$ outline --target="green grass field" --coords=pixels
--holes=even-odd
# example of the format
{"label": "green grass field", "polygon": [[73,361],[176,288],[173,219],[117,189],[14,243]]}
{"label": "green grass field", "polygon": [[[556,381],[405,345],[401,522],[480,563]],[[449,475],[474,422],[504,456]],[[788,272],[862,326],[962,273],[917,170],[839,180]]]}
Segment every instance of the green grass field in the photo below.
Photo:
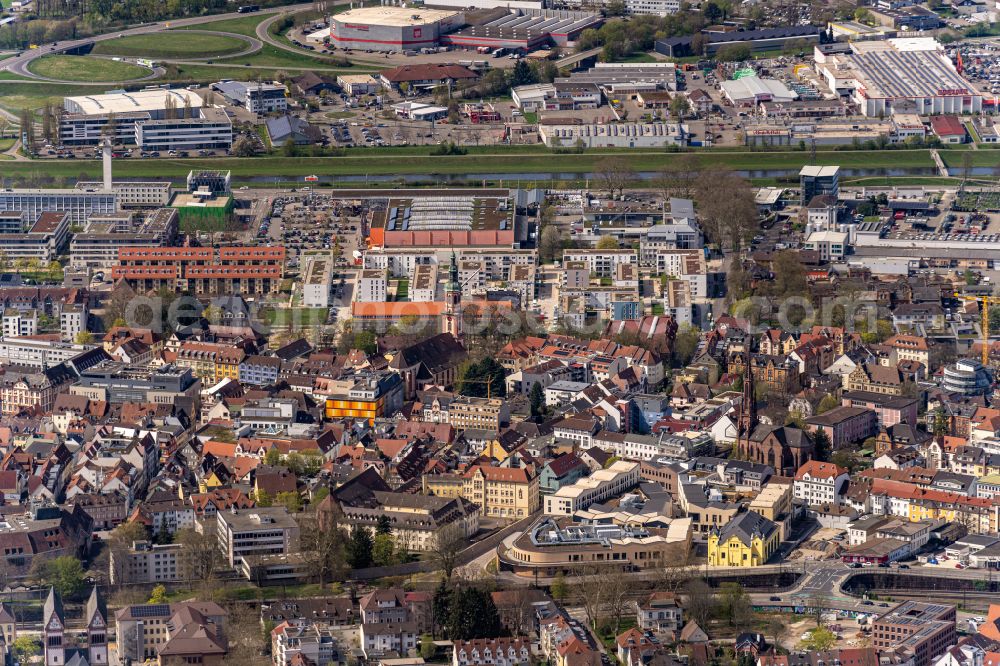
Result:
{"label": "green grass field", "polygon": [[35,110],[42,108],[47,102],[62,107],[62,97],[91,94],[99,94],[107,91],[107,86],[89,86],[77,84],[64,84],[44,82],[26,82],[20,80],[11,82],[0,81],[0,106],[14,113],[24,108]]}
{"label": "green grass field", "polygon": [[154,59],[161,58],[181,59],[190,58],[206,58],[226,56],[238,53],[246,49],[249,43],[236,37],[191,32],[182,37],[179,35],[160,38],[151,38],[147,35],[137,35],[122,37],[96,43],[92,54],[128,56]]}
{"label": "green grass field", "polygon": [[[463,156],[429,156],[430,147],[418,147],[413,150],[387,148],[380,150],[359,149],[347,152],[345,156],[309,158],[265,157],[250,159],[226,158],[200,160],[196,159],[151,159],[127,162],[130,176],[140,178],[166,177],[179,181],[192,169],[230,169],[235,180],[261,176],[277,176],[287,181],[313,174],[325,177],[369,175],[427,175],[428,182],[443,176],[484,173],[513,174],[527,172],[547,174],[583,174],[596,170],[604,159],[623,151],[605,151],[580,154],[553,154],[549,152],[506,151],[503,147],[483,147]],[[703,165],[724,165],[737,170],[787,169],[796,171],[807,163],[843,166],[847,168],[932,168],[933,164],[928,150],[908,151],[818,152],[814,161],[805,153],[723,152],[701,154]],[[73,164],[57,161],[12,162],[3,169],[12,176],[41,173],[57,177],[75,176],[83,171],[99,176],[99,161],[78,161]],[[637,171],[654,171],[668,165],[676,159],[676,154],[660,152],[633,152],[628,153],[630,166]]]}
{"label": "green grass field", "polygon": [[[166,65],[166,75],[156,80],[156,83],[184,83],[195,82],[204,83],[218,81],[223,78],[229,78],[241,80],[255,80],[259,78],[265,81],[269,81],[275,78],[279,72],[284,71],[290,76],[298,76],[303,71],[276,67],[250,67],[207,65]],[[360,70],[348,69],[328,69],[316,68],[324,74],[334,76],[341,73],[358,73]]]}
{"label": "green grass field", "polygon": [[218,59],[216,63],[223,64],[248,65],[258,67],[276,67],[328,69],[335,68],[343,68],[343,64],[338,60],[313,57],[304,53],[300,54],[279,49],[266,43],[260,51],[249,55]]}
{"label": "green grass field", "polygon": [[[972,157],[972,167],[989,167],[993,168],[998,166],[998,159],[996,153],[980,150],[968,152]],[[962,169],[965,152],[957,152],[939,151],[941,158],[950,169]]]}
{"label": "green grass field", "polygon": [[172,31],[191,31],[196,30],[234,33],[252,37],[256,37],[256,26],[264,20],[270,17],[272,14],[252,14],[244,17],[225,19],[189,26],[174,28],[169,29]]}
{"label": "green grass field", "polygon": [[99,81],[103,82],[126,81],[143,77],[151,73],[148,69],[129,63],[100,58],[80,56],[50,55],[33,60],[29,67],[31,72],[40,76],[75,82]]}

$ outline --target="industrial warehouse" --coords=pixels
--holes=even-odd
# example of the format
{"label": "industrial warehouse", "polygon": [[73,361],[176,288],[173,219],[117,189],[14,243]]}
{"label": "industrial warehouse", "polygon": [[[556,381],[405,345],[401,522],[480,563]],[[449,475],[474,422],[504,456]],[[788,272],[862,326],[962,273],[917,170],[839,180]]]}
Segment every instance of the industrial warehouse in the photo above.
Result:
{"label": "industrial warehouse", "polygon": [[443,44],[466,49],[488,48],[493,49],[503,48],[518,50],[526,52],[549,45],[564,47],[575,41],[583,30],[597,27],[601,20],[599,15],[587,12],[550,10],[497,10],[498,16],[467,27],[442,39]]}
{"label": "industrial warehouse", "polygon": [[386,52],[414,52],[424,49],[449,47],[472,50],[510,49],[525,52],[548,46],[566,47],[575,40],[583,30],[600,26],[600,16],[589,12],[514,8],[499,8],[466,12],[437,9],[393,7],[388,5],[350,10],[330,16],[330,27],[308,34],[308,41],[316,43],[327,42],[339,48],[370,50]]}
{"label": "industrial warehouse", "polygon": [[441,36],[462,26],[466,22],[463,13],[449,10],[418,9],[387,6],[354,9],[331,16],[329,30],[313,34],[311,38],[324,38],[327,31],[331,44],[342,48],[387,51],[399,51],[437,46]]}
{"label": "industrial warehouse", "polygon": [[888,116],[895,112],[914,113],[921,115],[956,113],[977,113],[982,110],[983,96],[956,69],[949,58],[944,54],[942,44],[931,38],[909,38],[880,41],[859,41],[851,43],[851,54],[826,55],[816,51],[816,70],[830,89],[840,94],[850,94],[860,114],[868,116]]}

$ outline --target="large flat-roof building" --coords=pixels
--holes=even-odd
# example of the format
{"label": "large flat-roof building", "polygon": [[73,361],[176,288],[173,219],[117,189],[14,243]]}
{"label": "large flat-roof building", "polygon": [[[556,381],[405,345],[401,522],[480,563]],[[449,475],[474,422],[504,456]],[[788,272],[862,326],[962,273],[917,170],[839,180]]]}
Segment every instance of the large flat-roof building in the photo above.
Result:
{"label": "large flat-roof building", "polygon": [[450,10],[390,6],[360,7],[330,16],[329,42],[342,48],[387,51],[415,50],[437,46],[441,36],[462,26],[465,22],[464,14],[460,11]]}
{"label": "large flat-roof building", "polygon": [[502,48],[529,51],[553,44],[562,48],[575,41],[583,30],[598,27],[602,20],[599,14],[590,12],[520,8],[494,19],[478,25],[471,25],[444,37],[441,43],[459,48],[474,49],[485,47],[493,49]]}
{"label": "large flat-roof building", "polygon": [[287,89],[285,85],[281,84],[258,82],[222,81],[211,84],[211,89],[221,93],[228,102],[234,105],[242,107],[251,113],[264,114],[287,111]]}
{"label": "large flat-roof building", "polygon": [[941,44],[932,38],[908,38],[880,41],[860,41],[851,43],[851,53],[820,56],[816,61],[816,69],[833,92],[850,94],[860,113],[867,116],[889,116],[895,112],[914,112],[921,115],[979,113],[983,107],[983,95],[960,74],[945,53]]}
{"label": "large flat-roof building", "polygon": [[73,235],[69,251],[71,268],[111,269],[118,264],[120,247],[156,247],[172,244],[178,232],[178,212],[169,208],[161,208],[147,215],[131,212],[91,216],[83,230]]}
{"label": "large flat-roof building", "polygon": [[222,110],[206,106],[199,95],[189,90],[157,88],[148,90],[68,97],[64,98],[64,112],[60,119],[59,138],[64,145],[97,145],[111,130],[115,143],[135,145],[145,150],[152,150],[228,148],[232,142],[231,121]]}
{"label": "large flat-roof building", "polygon": [[547,147],[565,147],[570,148],[580,145],[587,148],[609,147],[624,148],[662,148],[667,145],[687,146],[689,134],[686,124],[659,122],[629,122],[631,123],[550,125],[539,124],[538,133],[541,140]]}
{"label": "large flat-roof building", "polygon": [[956,609],[954,605],[926,603],[913,601],[905,601],[888,610],[872,623],[872,647],[880,651],[892,651],[898,654],[903,660],[912,659],[915,666],[927,666],[950,646],[954,644],[957,637],[956,630]]}
{"label": "large flat-roof building", "polygon": [[495,196],[485,193],[480,196],[414,196],[410,198],[390,198],[384,209],[376,211],[372,220],[369,242],[372,247],[392,248],[397,247],[446,247],[499,246],[513,248],[520,239],[515,224],[514,206],[508,196]]}
{"label": "large flat-roof building", "polygon": [[24,211],[0,211],[0,251],[8,260],[27,259],[35,259],[45,263],[55,260],[65,245],[68,236],[69,224],[69,215],[65,212],[44,212],[32,221]]}
{"label": "large flat-roof building", "polygon": [[[819,43],[821,28],[815,26],[786,26],[786,27],[730,32],[705,32],[704,56],[713,56],[721,48],[729,44],[748,44],[754,52],[782,49],[792,43]],[[657,40],[654,47],[657,52],[670,57],[682,57],[694,55],[692,48],[694,36],[688,35]]]}
{"label": "large flat-roof building", "polygon": [[27,215],[27,219],[37,219],[43,212],[67,212],[70,224],[83,224],[91,215],[114,213],[118,210],[117,195],[111,191],[100,189],[89,190],[67,189],[40,189],[36,190],[0,190],[0,211],[22,211]]}
{"label": "large flat-roof building", "polygon": [[113,280],[123,279],[134,289],[143,293],[164,288],[171,290],[187,290],[199,296],[240,294],[255,295],[274,293],[280,286],[286,254],[284,247],[223,246],[218,248],[206,247],[120,247],[119,252],[119,264],[112,269]]}

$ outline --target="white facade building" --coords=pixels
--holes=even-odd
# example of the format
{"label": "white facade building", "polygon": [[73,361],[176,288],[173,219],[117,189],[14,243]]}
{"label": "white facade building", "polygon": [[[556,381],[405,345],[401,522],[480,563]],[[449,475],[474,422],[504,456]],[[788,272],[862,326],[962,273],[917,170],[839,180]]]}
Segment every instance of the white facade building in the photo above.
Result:
{"label": "white facade building", "polygon": [[590,476],[579,480],[571,485],[562,487],[554,493],[545,497],[545,515],[556,515],[571,516],[577,511],[584,509],[595,503],[619,496],[639,483],[640,475],[640,463],[618,460],[606,469],[596,471]]}

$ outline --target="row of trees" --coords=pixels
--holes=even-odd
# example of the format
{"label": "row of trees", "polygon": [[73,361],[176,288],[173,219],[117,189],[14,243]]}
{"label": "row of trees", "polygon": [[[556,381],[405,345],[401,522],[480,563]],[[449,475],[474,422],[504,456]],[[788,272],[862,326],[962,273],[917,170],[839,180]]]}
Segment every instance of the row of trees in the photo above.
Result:
{"label": "row of trees", "polygon": [[[750,239],[760,224],[752,188],[748,180],[739,174],[723,166],[705,165],[696,154],[682,154],[661,169],[651,184],[661,191],[665,199],[671,196],[695,199],[707,241],[737,253]],[[614,196],[623,194],[624,190],[640,178],[625,158],[613,157],[601,162],[595,169],[595,175],[602,186]]]}

